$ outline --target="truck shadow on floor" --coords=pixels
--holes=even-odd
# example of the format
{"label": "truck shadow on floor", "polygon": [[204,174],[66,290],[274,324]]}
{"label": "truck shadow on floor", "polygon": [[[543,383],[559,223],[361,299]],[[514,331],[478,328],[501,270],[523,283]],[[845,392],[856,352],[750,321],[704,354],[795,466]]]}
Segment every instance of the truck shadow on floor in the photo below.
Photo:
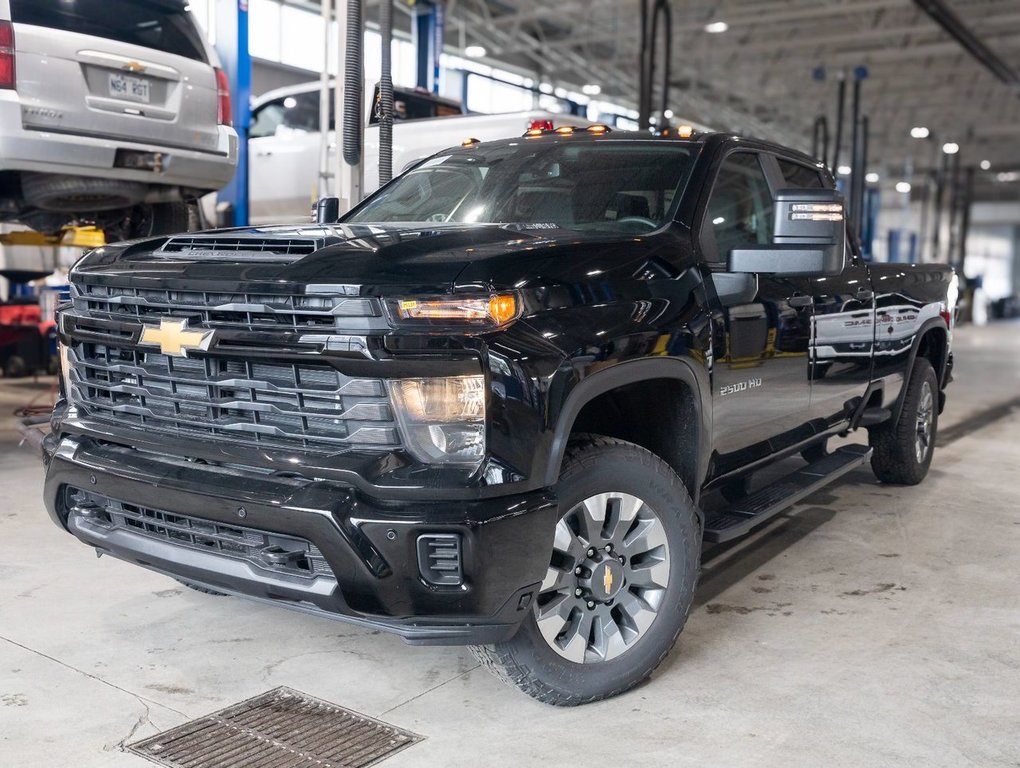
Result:
{"label": "truck shadow on floor", "polygon": [[703,550],[701,575],[694,602],[695,606],[700,607],[714,601],[719,595],[732,586],[744,580],[792,546],[834,518],[837,512],[827,507],[811,506],[776,518],[756,533],[730,543],[709,547]]}

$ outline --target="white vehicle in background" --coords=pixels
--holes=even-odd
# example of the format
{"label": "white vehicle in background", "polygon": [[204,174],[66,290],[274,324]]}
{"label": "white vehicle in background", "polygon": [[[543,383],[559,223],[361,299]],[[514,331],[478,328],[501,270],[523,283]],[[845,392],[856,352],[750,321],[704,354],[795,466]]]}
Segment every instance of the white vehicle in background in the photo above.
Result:
{"label": "white vehicle in background", "polygon": [[[273,90],[254,101],[249,136],[249,218],[253,225],[307,220],[318,193],[320,140],[319,119],[320,85],[316,82]],[[521,136],[536,122],[583,127],[591,123],[583,118],[537,110],[502,114],[464,114],[460,103],[417,90],[394,88],[393,175],[397,175],[413,163],[470,138],[485,141]],[[363,160],[365,196],[378,188],[379,147],[379,128],[374,107],[376,96],[366,87],[367,94]],[[336,163],[336,142],[332,116],[329,140],[329,160],[331,169]]]}
{"label": "white vehicle in background", "polygon": [[17,222],[48,234],[72,223],[91,223],[105,230],[109,240],[181,231],[189,227],[189,202],[230,181],[237,166],[237,134],[231,126],[230,100],[226,76],[182,0],[0,0],[0,222]]}

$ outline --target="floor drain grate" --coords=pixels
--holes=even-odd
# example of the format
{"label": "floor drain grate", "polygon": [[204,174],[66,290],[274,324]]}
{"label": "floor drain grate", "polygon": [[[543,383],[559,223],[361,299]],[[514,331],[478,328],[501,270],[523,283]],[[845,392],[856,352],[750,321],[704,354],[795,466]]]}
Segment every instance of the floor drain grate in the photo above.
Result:
{"label": "floor drain grate", "polygon": [[308,696],[285,687],[280,687],[204,717],[194,720],[128,746],[129,750],[156,763],[175,768],[366,768],[420,741],[423,737],[352,711]]}

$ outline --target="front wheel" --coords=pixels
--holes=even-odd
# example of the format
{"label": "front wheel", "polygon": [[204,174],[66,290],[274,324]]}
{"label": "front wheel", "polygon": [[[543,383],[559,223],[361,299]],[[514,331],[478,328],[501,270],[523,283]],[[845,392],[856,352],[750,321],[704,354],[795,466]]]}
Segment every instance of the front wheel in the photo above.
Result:
{"label": "front wheel", "polygon": [[562,515],[556,526],[549,568],[529,616],[511,641],[471,649],[480,662],[506,681],[538,700],[555,705],[579,705],[623,693],[648,677],[670,651],[683,627],[693,600],[700,558],[700,527],[696,509],[682,481],[664,461],[638,446],[618,440],[592,436],[573,444],[567,454],[557,489]]}

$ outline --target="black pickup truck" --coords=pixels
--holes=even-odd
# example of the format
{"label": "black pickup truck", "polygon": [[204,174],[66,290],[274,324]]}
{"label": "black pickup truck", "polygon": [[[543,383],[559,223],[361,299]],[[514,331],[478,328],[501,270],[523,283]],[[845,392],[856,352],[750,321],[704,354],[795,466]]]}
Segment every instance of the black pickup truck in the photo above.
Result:
{"label": "black pickup truck", "polygon": [[[62,394],[45,441],[45,502],[55,523],[96,549],[210,591],[247,596],[396,633],[412,644],[470,644],[482,662],[528,694],[552,704],[579,704],[620,693],[647,677],[672,648],[692,604],[703,543],[731,540],[867,460],[883,483],[918,484],[928,471],[952,362],[950,350],[957,279],[947,266],[863,264],[845,228],[842,200],[824,166],[783,147],[728,135],[660,136],[615,133],[596,125],[586,130],[534,130],[518,140],[466,143],[412,167],[336,223],[205,232],[111,245],[90,252],[71,271],[72,302],[60,315]],[[748,479],[772,462],[801,455],[808,463],[764,487]],[[869,441],[830,450],[827,441],[864,427]]]}

